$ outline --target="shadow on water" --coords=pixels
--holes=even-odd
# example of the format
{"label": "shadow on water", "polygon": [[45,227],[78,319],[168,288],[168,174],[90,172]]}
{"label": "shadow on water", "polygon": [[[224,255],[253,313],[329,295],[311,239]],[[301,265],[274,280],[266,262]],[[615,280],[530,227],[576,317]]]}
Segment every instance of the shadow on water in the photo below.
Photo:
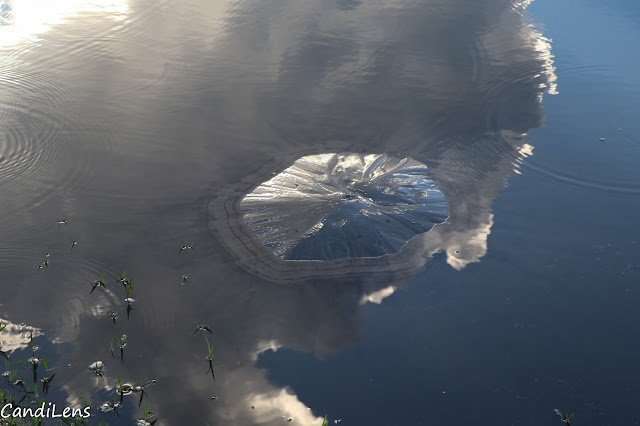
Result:
{"label": "shadow on water", "polygon": [[[363,319],[360,307],[364,300],[380,301],[405,284],[436,252],[445,252],[448,264],[459,270],[484,257],[494,218],[491,205],[524,158],[534,152],[526,133],[542,124],[541,94],[556,91],[549,42],[526,20],[523,4],[505,0],[385,2],[311,2],[247,1],[228,3],[186,1],[176,4],[126,1],[105,3],[104,15],[118,17],[112,21],[88,12],[66,18],[38,36],[40,41],[30,48],[10,47],[20,67],[30,71],[33,99],[21,97],[9,79],[0,79],[2,200],[29,187],[35,191],[2,206],[5,217],[17,217],[14,223],[0,228],[12,248],[1,248],[8,281],[3,281],[0,317],[38,327],[53,344],[73,343],[73,349],[60,354],[54,385],[64,388],[69,405],[90,399],[97,419],[123,425],[144,414],[144,406],[124,395],[120,413],[97,413],[100,403],[113,408],[113,396],[135,383],[158,379],[143,399],[159,414],[158,424],[281,424],[290,418],[295,424],[320,425],[325,413],[313,412],[313,401],[301,401],[288,389],[272,385],[254,363],[263,351],[283,347],[324,355],[357,343]],[[394,158],[411,158],[426,167],[446,199],[448,217],[389,255],[322,262],[282,260],[263,248],[247,230],[239,205],[245,195],[304,156],[335,153],[384,154]],[[133,297],[116,282],[124,269],[136,282]],[[44,251],[52,253],[48,268],[35,269]],[[104,266],[104,284],[90,294],[94,280]],[[192,333],[193,323],[210,325],[212,333]],[[99,376],[86,367],[99,360],[106,366]],[[184,241],[194,241],[194,250],[180,250]],[[69,224],[56,227],[55,218],[64,216]],[[118,341],[121,358],[109,356]],[[26,283],[16,289],[10,282]]]}

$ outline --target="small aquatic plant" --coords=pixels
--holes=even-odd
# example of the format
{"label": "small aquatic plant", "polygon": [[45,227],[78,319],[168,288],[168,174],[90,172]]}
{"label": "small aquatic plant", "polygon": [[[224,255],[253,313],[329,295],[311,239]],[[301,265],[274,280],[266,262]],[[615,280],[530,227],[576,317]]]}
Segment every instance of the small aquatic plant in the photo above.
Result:
{"label": "small aquatic plant", "polygon": [[46,267],[48,267],[49,259],[49,253],[47,252],[45,252],[44,256],[44,260],[43,262]]}
{"label": "small aquatic plant", "polygon": [[152,421],[148,421],[157,414],[149,410],[148,404],[146,404],[145,411],[145,417],[141,419],[137,419],[135,425],[138,426],[145,426],[154,425],[158,419],[157,418]]}
{"label": "small aquatic plant", "polygon": [[125,293],[128,298],[129,296],[129,295],[132,290],[132,280],[127,280],[129,281],[125,281]]}
{"label": "small aquatic plant", "polygon": [[71,244],[71,251],[72,251],[74,247],[77,243],[77,240],[73,240]]}
{"label": "small aquatic plant", "polygon": [[104,368],[105,364],[101,361],[95,361],[95,362],[89,365],[88,369],[93,371],[95,375],[102,377],[102,372]]}
{"label": "small aquatic plant", "polygon": [[124,302],[127,303],[127,317],[129,320],[130,313],[133,309],[131,305],[131,304],[135,302],[134,298],[129,297],[130,293],[132,290],[132,280],[130,280],[126,282],[125,289],[126,296],[127,296]]}
{"label": "small aquatic plant", "polygon": [[206,359],[208,360],[209,366],[209,367],[205,374],[208,374],[210,370],[211,371],[212,377],[215,382],[215,377],[214,370],[212,365],[213,357],[213,347],[210,343],[206,336],[204,336],[208,347],[208,355]]}
{"label": "small aquatic plant", "polygon": [[113,344],[114,342],[112,337],[109,349],[112,355],[112,357],[115,357],[114,352],[114,344]]}
{"label": "small aquatic plant", "polygon": [[180,250],[179,249],[179,253],[180,255],[183,251],[191,249],[191,250],[195,250],[194,246],[193,248],[193,243],[189,245],[186,245],[182,244]]}
{"label": "small aquatic plant", "polygon": [[103,281],[104,275],[104,270],[103,268],[99,277],[96,281],[94,281],[92,289],[90,292],[90,295],[97,287],[101,286],[105,288],[106,288],[106,286]]}
{"label": "small aquatic plant", "polygon": [[124,273],[118,273],[118,280],[115,281],[115,283],[120,283],[118,282],[124,283],[122,284],[126,286],[126,271],[122,272]]}
{"label": "small aquatic plant", "polygon": [[139,385],[137,385],[132,388],[132,392],[139,393],[137,392],[141,393],[139,401],[139,408],[140,406],[145,394],[145,388],[157,382],[155,379],[150,381],[144,381],[141,379],[139,379]]}
{"label": "small aquatic plant", "polygon": [[181,284],[184,286],[187,282],[188,277],[186,276],[188,275],[183,275],[182,278]]}
{"label": "small aquatic plant", "polygon": [[123,361],[124,361],[124,347],[127,346],[127,335],[125,334],[123,334],[118,341],[118,346],[120,346],[120,360]]}
{"label": "small aquatic plant", "polygon": [[47,363],[47,360],[43,357],[42,361],[44,369],[44,375],[41,379],[42,385],[42,391],[46,394],[48,394],[49,387],[51,382],[55,376],[55,372],[52,376],[47,376],[47,372],[49,371]]}
{"label": "small aquatic plant", "polygon": [[117,314],[112,310],[114,309],[110,308],[110,312],[109,313],[110,317],[115,325],[116,322],[117,316]]}
{"label": "small aquatic plant", "polygon": [[554,409],[555,414],[559,416],[560,417],[562,421],[564,421],[567,426],[570,426],[570,421],[572,417],[573,417],[575,413],[568,414],[568,413],[563,414],[560,410],[556,409]]}
{"label": "small aquatic plant", "polygon": [[131,385],[127,384],[123,384],[123,382],[120,376],[118,376],[118,382],[119,386],[116,390],[116,394],[119,395],[120,399],[120,404],[122,404],[123,400],[123,396],[131,393],[133,388]]}
{"label": "small aquatic plant", "polygon": [[118,342],[118,344],[120,348],[121,357],[121,361],[123,361],[123,357],[124,349],[127,344],[127,336],[123,334],[120,338]]}
{"label": "small aquatic plant", "polygon": [[102,413],[107,413],[114,412],[119,416],[117,409],[121,407],[121,403],[117,401],[117,397],[118,396],[114,397],[113,401],[107,401],[102,403],[99,408]]}
{"label": "small aquatic plant", "polygon": [[35,353],[38,348],[34,343],[33,340],[33,332],[30,333],[30,338],[29,345],[32,351],[32,356],[26,361],[32,365],[33,373],[33,380],[35,384],[37,381],[37,369],[40,362],[39,358],[35,356]]}
{"label": "small aquatic plant", "polygon": [[212,334],[214,334],[208,325],[202,325],[196,324],[196,328],[192,335],[192,336],[196,334],[199,331],[206,331]]}

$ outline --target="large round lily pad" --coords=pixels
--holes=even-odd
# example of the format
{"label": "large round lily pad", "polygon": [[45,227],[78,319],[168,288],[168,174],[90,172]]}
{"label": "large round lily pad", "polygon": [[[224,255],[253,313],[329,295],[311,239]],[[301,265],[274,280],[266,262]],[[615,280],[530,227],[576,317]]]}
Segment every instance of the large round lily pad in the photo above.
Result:
{"label": "large round lily pad", "polygon": [[241,200],[240,205],[245,223],[262,244],[280,259],[291,261],[302,260],[328,261],[352,258],[371,258],[396,253],[412,238],[428,231],[436,224],[444,221],[448,215],[445,197],[431,177],[426,165],[411,158],[395,158],[382,154],[331,153],[305,156],[295,161],[293,165],[256,187]]}

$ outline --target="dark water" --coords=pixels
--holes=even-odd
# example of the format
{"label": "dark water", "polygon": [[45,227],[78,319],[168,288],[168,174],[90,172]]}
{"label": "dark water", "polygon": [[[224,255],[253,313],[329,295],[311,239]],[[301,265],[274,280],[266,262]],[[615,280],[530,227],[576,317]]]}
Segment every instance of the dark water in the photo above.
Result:
{"label": "dark water", "polygon": [[[72,1],[0,0],[0,295],[1,349],[11,357],[9,368],[33,387],[31,368],[18,361],[30,358],[29,333],[55,375],[48,395],[38,397],[62,406],[92,405],[90,424],[126,425],[143,416],[146,401],[158,415],[157,425],[234,425],[321,424],[325,414],[344,425],[437,425],[560,424],[553,408],[576,413],[571,425],[639,425],[640,285],[640,92],[639,71],[640,7],[634,0],[518,3],[510,0],[322,1]],[[410,157],[427,166],[447,200],[448,220],[413,239],[398,254],[350,262],[286,262],[257,250],[236,226],[243,219],[234,202],[305,155],[343,152]],[[138,408],[138,394],[125,396],[119,415],[99,413],[99,404],[114,399],[119,377],[127,383],[156,379]],[[124,269],[132,280],[134,303],[128,320],[123,285],[113,283]],[[109,353],[109,344],[125,334],[124,362]],[[208,369],[205,334],[213,346],[214,381]],[[97,359],[107,364],[101,378],[86,368]],[[89,291],[103,268],[107,287]],[[209,324],[214,333],[193,333],[197,324]],[[108,315],[111,308],[119,315],[114,326]],[[196,247],[178,254],[183,243]],[[48,252],[50,264],[38,270]]]}

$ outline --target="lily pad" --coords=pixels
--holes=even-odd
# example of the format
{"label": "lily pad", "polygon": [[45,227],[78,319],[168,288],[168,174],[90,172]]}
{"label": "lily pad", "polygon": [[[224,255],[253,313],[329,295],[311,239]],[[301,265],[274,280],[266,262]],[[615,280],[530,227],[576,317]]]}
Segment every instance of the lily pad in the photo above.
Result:
{"label": "lily pad", "polygon": [[258,240],[277,257],[286,261],[330,261],[355,258],[373,258],[396,253],[411,239],[430,230],[434,225],[445,221],[448,215],[445,197],[431,176],[426,165],[411,158],[397,158],[382,154],[328,153],[302,157],[285,170],[257,186],[241,200],[240,207],[246,224]]}

